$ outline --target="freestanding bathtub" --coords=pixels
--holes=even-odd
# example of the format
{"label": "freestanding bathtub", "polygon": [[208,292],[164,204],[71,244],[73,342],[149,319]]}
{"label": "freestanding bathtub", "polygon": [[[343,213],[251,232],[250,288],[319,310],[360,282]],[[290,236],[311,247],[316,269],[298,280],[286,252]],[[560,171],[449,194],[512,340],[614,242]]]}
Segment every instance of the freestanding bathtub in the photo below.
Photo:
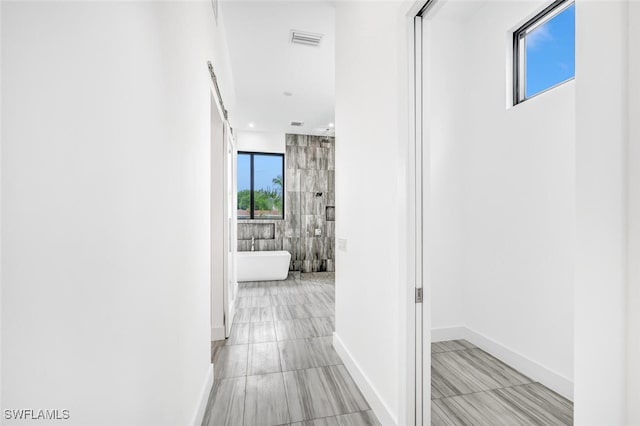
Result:
{"label": "freestanding bathtub", "polygon": [[268,281],[283,280],[287,278],[290,264],[291,254],[287,251],[247,251],[245,252],[237,252],[237,278],[238,282],[256,281]]}

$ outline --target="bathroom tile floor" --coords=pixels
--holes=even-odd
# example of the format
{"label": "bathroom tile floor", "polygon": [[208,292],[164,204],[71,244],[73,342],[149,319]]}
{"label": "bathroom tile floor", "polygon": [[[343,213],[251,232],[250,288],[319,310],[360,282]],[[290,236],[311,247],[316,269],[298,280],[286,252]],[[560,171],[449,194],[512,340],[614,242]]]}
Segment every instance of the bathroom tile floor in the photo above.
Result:
{"label": "bathroom tile floor", "polygon": [[380,425],[332,346],[332,335],[334,328],[334,273],[291,274],[287,280],[271,282],[241,283],[236,303],[237,308],[230,337],[225,341],[212,343],[212,361],[214,365],[214,383],[202,426],[272,426],[276,425],[329,426],[363,426]]}
{"label": "bathroom tile floor", "polygon": [[461,425],[503,425],[507,426],[526,425],[573,425],[573,404],[564,398],[540,384],[535,382],[504,363],[464,340],[432,343],[431,389],[432,401],[431,405],[432,425],[456,426]]}

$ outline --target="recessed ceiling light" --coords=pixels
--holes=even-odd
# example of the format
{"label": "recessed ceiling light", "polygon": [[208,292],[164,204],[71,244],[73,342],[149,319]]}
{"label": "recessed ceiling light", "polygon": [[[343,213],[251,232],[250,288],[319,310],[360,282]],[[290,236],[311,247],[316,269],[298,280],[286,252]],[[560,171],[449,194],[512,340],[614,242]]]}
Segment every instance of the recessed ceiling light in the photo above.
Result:
{"label": "recessed ceiling light", "polygon": [[287,97],[293,96],[293,93],[288,91],[284,91],[283,94],[285,96],[289,96]]}
{"label": "recessed ceiling light", "polygon": [[249,127],[252,128],[254,128],[254,123],[249,123]]}
{"label": "recessed ceiling light", "polygon": [[332,128],[334,127],[334,123],[329,123],[329,127]]}

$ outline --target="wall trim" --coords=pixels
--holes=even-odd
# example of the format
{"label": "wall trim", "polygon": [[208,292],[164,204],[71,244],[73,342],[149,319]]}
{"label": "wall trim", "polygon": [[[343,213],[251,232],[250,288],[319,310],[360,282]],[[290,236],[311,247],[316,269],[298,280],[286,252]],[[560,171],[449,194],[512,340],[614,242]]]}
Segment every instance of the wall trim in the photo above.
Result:
{"label": "wall trim", "polygon": [[518,352],[468,327],[462,326],[438,328],[432,330],[432,342],[446,340],[465,339],[529,377],[556,392],[573,402],[573,392],[574,386],[573,381]]}
{"label": "wall trim", "polygon": [[211,340],[214,341],[223,340],[226,338],[226,334],[225,327],[223,326],[220,326],[216,327],[212,327],[211,330]]}
{"label": "wall trim", "polygon": [[194,426],[201,426],[204,416],[212,388],[213,387],[214,377],[213,365],[209,364],[206,375],[200,394],[198,405],[194,414],[193,421],[190,423]]}
{"label": "wall trim", "polygon": [[[236,311],[237,310],[236,303],[238,287],[237,281],[233,287],[232,293],[233,297],[230,303],[229,310],[229,317],[230,318],[226,319],[226,323],[224,329],[224,337],[225,339],[230,336],[228,335],[227,334],[227,329],[226,324],[231,324],[232,326],[235,317]],[[229,329],[230,331],[230,326]]]}
{"label": "wall trim", "polygon": [[336,332],[333,332],[333,344],[334,348],[342,360],[347,370],[352,377],[376,416],[382,425],[398,425],[397,420],[389,408],[362,369],[359,365]]}

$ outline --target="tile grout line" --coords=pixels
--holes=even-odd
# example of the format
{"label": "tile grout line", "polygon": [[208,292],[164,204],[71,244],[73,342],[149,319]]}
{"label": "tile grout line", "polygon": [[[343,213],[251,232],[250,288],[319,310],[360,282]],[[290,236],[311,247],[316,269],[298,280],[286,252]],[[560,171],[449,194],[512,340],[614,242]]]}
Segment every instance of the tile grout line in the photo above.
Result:
{"label": "tile grout line", "polygon": [[[285,394],[285,400],[287,407],[287,409],[289,420],[288,419],[289,424],[293,423],[292,417],[291,408],[289,404],[289,392],[286,385],[283,368],[283,361],[280,352],[280,340],[276,340],[276,345],[278,349],[278,355],[280,363],[280,368],[281,372],[280,372],[283,383]],[[275,304],[272,308],[274,318],[274,329],[275,327],[275,321],[276,317],[275,310]],[[276,338],[278,337],[277,328],[276,330]]]}
{"label": "tile grout line", "polygon": [[[243,404],[242,421],[242,425],[244,426],[246,413],[247,397],[247,375],[249,367],[249,362],[250,356],[249,351],[249,347],[247,344],[247,358],[245,367],[244,386]],[[249,327],[249,339],[251,334],[251,327]],[[238,309],[236,302],[235,300],[233,304],[236,304],[235,308]],[[238,324],[234,322],[232,328]],[[234,346],[233,344],[228,346]]]}
{"label": "tile grout line", "polygon": [[432,351],[431,354],[449,353],[450,352],[457,352],[469,350],[476,349],[481,349],[477,347],[473,347],[475,348],[467,348],[457,349],[442,351]]}
{"label": "tile grout line", "polygon": [[[352,411],[345,413],[321,417],[317,417],[310,419],[301,420],[300,422],[296,422],[294,423],[299,423],[314,422],[317,420],[329,419],[330,418],[335,418],[337,419],[338,417],[352,414],[361,413],[365,413],[373,410],[370,408],[367,410],[360,410]],[[283,426],[281,425],[273,425],[276,426]]]}
{"label": "tile grout line", "polygon": [[244,393],[243,410],[243,414],[242,423],[244,426],[246,413],[247,397],[247,378],[245,375],[244,380],[245,385],[244,389]]}
{"label": "tile grout line", "polygon": [[[344,366],[344,362],[339,362],[341,363],[330,364],[318,366],[314,366],[294,369],[282,370],[282,366],[280,371],[274,371],[265,373],[257,374],[248,374],[248,371],[246,374],[242,375],[226,377],[213,381],[218,382],[231,379],[236,379],[246,377],[255,377],[268,374],[272,374],[294,372],[322,368],[329,367]],[[469,395],[467,394],[463,394],[461,395],[453,395],[456,396]],[[442,398],[436,398],[439,399],[449,398],[448,397],[444,397]],[[495,388],[498,389],[504,389],[502,388]],[[269,343],[275,343],[274,341]],[[480,392],[485,392],[483,391],[477,391]],[[526,384],[531,384],[530,382]]]}
{"label": "tile grout line", "polygon": [[514,385],[501,387],[473,392],[466,393],[455,395],[448,396],[444,396],[439,398],[432,398],[431,401],[434,401],[447,399],[464,396],[472,395],[476,394],[487,393],[498,390],[515,388],[535,384],[539,384],[545,386],[538,382],[531,381],[531,382]]}
{"label": "tile grout line", "polygon": [[288,421],[289,425],[292,422],[291,410],[289,404],[289,397],[285,380],[284,375],[283,367],[283,363],[280,351],[280,345],[278,340],[278,336],[277,329],[275,326],[276,315],[275,310],[275,305],[272,305],[271,310],[273,315],[274,323],[274,332],[276,336],[276,347],[280,368],[280,374],[282,382],[284,388],[285,398],[285,402],[287,407]]}
{"label": "tile grout line", "polygon": [[292,423],[292,418],[291,409],[289,403],[289,397],[285,380],[284,375],[282,358],[280,355],[280,345],[276,341],[277,352],[279,360],[280,366],[280,374],[282,381],[284,389],[285,395],[285,402],[287,407],[288,419],[288,424]]}

